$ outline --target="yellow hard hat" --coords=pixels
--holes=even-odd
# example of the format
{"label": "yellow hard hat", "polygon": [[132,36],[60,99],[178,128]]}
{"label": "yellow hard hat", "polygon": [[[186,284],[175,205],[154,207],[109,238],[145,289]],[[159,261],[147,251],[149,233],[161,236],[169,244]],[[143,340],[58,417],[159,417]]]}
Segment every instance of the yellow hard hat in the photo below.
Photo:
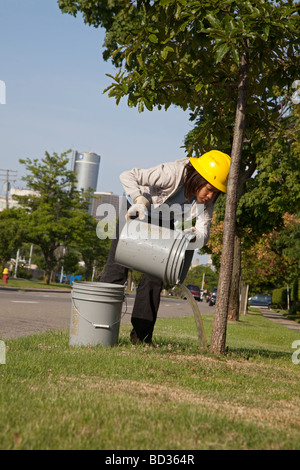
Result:
{"label": "yellow hard hat", "polygon": [[193,166],[199,174],[213,186],[219,190],[225,193],[227,192],[227,181],[229,172],[230,162],[230,156],[220,151],[216,150],[211,150],[198,158],[194,157],[190,157],[190,161]]}

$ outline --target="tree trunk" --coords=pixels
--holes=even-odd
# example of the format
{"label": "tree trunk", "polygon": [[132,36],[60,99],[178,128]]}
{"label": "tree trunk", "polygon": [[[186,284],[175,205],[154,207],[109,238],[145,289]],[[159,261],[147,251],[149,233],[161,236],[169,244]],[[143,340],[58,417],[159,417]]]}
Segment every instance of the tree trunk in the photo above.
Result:
{"label": "tree trunk", "polygon": [[223,354],[225,353],[229,295],[232,274],[234,250],[234,243],[236,220],[237,191],[239,180],[239,174],[245,125],[246,109],[248,90],[248,77],[249,71],[248,54],[244,53],[241,61],[240,74],[238,88],[238,99],[236,112],[235,125],[231,155],[231,162],[228,181],[228,188],[225,213],[222,254],[216,306],[214,317],[211,343],[210,348],[211,352]]}
{"label": "tree trunk", "polygon": [[46,269],[44,272],[45,273],[44,276],[44,282],[49,285],[50,283],[51,271],[50,271]]}
{"label": "tree trunk", "polygon": [[246,284],[242,279],[241,281],[241,295],[240,314],[242,315],[246,315],[248,312],[248,298],[249,284]]}
{"label": "tree trunk", "polygon": [[237,321],[239,320],[240,300],[240,287],[241,265],[241,241],[239,236],[236,232],[234,242],[234,254],[232,276],[231,283],[229,300],[228,317],[229,320]]}

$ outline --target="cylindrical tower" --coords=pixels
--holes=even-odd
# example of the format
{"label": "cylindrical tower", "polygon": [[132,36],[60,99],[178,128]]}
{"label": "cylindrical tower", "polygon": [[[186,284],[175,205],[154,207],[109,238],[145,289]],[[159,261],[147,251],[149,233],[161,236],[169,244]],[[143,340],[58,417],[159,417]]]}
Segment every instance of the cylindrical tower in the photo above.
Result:
{"label": "cylindrical tower", "polygon": [[85,152],[81,152],[73,151],[73,155],[72,170],[76,173],[77,181],[75,185],[76,189],[82,189],[86,191],[91,188],[96,192],[99,169],[101,157],[95,153]]}

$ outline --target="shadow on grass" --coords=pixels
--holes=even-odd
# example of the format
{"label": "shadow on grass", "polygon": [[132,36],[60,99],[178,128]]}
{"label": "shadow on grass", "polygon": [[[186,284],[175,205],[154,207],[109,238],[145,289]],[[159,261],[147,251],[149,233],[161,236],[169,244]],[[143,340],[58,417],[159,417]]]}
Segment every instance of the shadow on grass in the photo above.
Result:
{"label": "shadow on grass", "polygon": [[197,339],[189,338],[183,338],[171,339],[161,336],[156,336],[153,342],[153,347],[149,347],[145,342],[141,345],[132,345],[129,338],[125,336],[120,336],[118,346],[121,347],[126,347],[143,349],[144,348],[159,354],[163,354],[172,352],[175,353],[177,352],[182,354],[191,355],[202,355],[209,356],[225,360],[231,358],[249,360],[250,358],[255,359],[269,359],[273,360],[286,359],[291,359],[291,352],[285,351],[276,351],[264,348],[229,347],[228,346],[224,355],[219,355],[211,353],[209,349],[209,343],[206,350],[201,348],[200,347]]}
{"label": "shadow on grass", "polygon": [[246,348],[230,347],[226,352],[226,357],[235,357],[235,358],[239,357],[247,360],[251,358],[274,359],[272,360],[279,359],[286,359],[291,358],[291,353],[286,351],[274,351],[266,349],[252,348]]}

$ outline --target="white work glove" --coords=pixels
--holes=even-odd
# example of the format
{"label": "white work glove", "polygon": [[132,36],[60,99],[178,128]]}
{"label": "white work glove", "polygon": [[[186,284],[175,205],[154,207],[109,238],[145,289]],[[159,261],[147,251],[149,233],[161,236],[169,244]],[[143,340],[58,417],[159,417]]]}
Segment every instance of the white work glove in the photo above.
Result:
{"label": "white work glove", "polygon": [[187,248],[187,250],[193,250],[202,248],[204,245],[204,239],[202,235],[197,231],[195,227],[191,227],[189,228],[184,230],[185,233],[194,235],[194,237],[190,242]]}
{"label": "white work glove", "polygon": [[147,218],[148,216],[148,211],[150,208],[150,203],[146,197],[142,196],[138,196],[135,200],[133,205],[130,207],[125,216],[126,220],[134,219],[138,217],[140,219],[138,220],[143,220]]}

